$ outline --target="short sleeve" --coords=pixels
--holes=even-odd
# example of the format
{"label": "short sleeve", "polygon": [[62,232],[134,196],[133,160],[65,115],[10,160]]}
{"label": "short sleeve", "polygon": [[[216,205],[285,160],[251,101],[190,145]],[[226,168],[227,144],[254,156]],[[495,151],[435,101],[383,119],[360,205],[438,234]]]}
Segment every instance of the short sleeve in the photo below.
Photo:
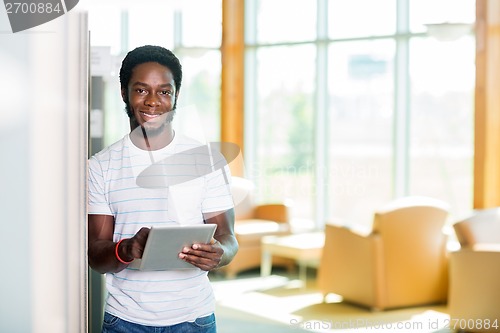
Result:
{"label": "short sleeve", "polygon": [[88,167],[88,214],[113,215],[110,209],[105,193],[105,182],[103,172],[101,167],[98,161],[95,157],[89,158]]}

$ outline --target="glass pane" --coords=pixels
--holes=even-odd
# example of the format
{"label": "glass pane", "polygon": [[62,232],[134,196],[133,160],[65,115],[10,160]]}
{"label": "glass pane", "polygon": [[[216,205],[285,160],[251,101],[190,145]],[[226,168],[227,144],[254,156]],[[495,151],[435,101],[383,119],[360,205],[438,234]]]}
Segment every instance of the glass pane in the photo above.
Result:
{"label": "glass pane", "polygon": [[475,20],[475,0],[463,0],[459,1],[453,0],[410,0],[410,31],[417,32],[425,31],[425,24],[450,22],[457,23],[473,23]]}
{"label": "glass pane", "polygon": [[222,30],[222,4],[221,0],[182,0],[182,45],[187,46],[210,47],[218,48],[221,44]]}
{"label": "glass pane", "polygon": [[390,35],[395,33],[396,25],[396,0],[351,0],[347,1],[341,0],[330,0],[328,3],[328,14],[329,36],[334,39],[341,38],[349,38],[365,36],[386,35]]}
{"label": "glass pane", "polygon": [[313,202],[315,194],[313,174],[314,170],[314,137],[313,133],[315,77],[315,58],[316,54],[314,45],[302,45],[264,48],[260,48],[257,52],[257,87],[258,93],[255,140],[257,161],[250,171],[250,177],[256,180],[258,195],[257,199],[262,202],[281,202],[287,199],[293,200],[293,216],[310,219],[313,215]]}
{"label": "glass pane", "polygon": [[174,8],[168,2],[164,3],[158,2],[154,4],[154,10],[151,10],[151,7],[135,5],[130,7],[128,12],[129,16],[129,25],[128,29],[129,43],[129,48],[130,50],[143,45],[149,44],[154,45],[159,45],[171,49],[174,45]]}
{"label": "glass pane", "polygon": [[475,45],[474,38],[470,37],[453,42],[442,43],[430,38],[412,40],[410,70],[412,91],[411,92],[411,109],[410,166],[410,193],[417,195],[426,195],[442,199],[452,205],[452,214],[465,215],[472,208],[473,156],[473,121],[475,70]]}
{"label": "glass pane", "polygon": [[90,40],[91,46],[110,46],[112,54],[116,55],[121,53],[121,11],[113,7],[104,5],[92,5],[88,10],[88,22],[91,35]]}
{"label": "glass pane", "polygon": [[206,141],[220,141],[220,92],[221,60],[219,51],[207,51],[183,49],[176,52],[180,59],[183,69],[183,79],[179,97],[175,125],[180,130],[186,134],[196,138],[203,142]]}
{"label": "glass pane", "polygon": [[262,0],[258,2],[256,22],[257,32],[257,42],[262,43],[304,41],[310,41],[315,39],[316,35],[316,1],[307,1],[306,3],[302,0]]}
{"label": "glass pane", "polygon": [[[130,132],[130,125],[128,117],[125,110],[125,105],[121,97],[120,92],[121,87],[120,86],[119,77],[117,74],[108,78],[105,78],[104,91],[104,97],[103,101],[104,105],[104,126],[105,124],[104,133],[104,146],[107,146],[122,138],[126,133]],[[119,72],[119,66],[116,71]]]}
{"label": "glass pane", "polygon": [[329,158],[328,175],[328,218],[344,220],[346,224],[362,224],[370,226],[375,210],[392,198],[392,133],[394,92],[393,88],[395,44],[392,40],[369,41],[332,44],[329,49],[329,120],[328,124],[329,140],[327,145]]}

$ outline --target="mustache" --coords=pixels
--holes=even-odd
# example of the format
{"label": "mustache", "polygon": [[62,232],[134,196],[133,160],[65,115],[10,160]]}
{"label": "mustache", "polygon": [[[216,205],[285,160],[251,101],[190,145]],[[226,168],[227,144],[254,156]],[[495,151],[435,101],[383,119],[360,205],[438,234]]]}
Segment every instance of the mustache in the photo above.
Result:
{"label": "mustache", "polygon": [[[176,109],[175,108],[159,116],[164,118],[164,124],[168,124],[172,122],[174,117],[176,113]],[[136,128],[140,126],[144,128],[144,124],[142,125],[138,122],[135,116],[132,111],[132,117],[130,117],[130,120],[131,128],[135,129]]]}

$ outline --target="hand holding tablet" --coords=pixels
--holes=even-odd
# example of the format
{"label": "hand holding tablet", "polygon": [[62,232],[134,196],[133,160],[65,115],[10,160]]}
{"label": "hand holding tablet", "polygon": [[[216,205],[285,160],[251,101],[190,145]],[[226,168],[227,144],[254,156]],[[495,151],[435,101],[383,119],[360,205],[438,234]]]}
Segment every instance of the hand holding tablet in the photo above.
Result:
{"label": "hand holding tablet", "polygon": [[142,259],[136,259],[128,266],[131,268],[136,268],[142,271],[168,270],[189,269],[195,269],[196,267],[179,258],[179,254],[184,247],[191,247],[194,243],[209,244],[212,240],[215,233],[216,224],[198,224],[196,225],[182,225],[158,227],[152,227],[147,240]]}

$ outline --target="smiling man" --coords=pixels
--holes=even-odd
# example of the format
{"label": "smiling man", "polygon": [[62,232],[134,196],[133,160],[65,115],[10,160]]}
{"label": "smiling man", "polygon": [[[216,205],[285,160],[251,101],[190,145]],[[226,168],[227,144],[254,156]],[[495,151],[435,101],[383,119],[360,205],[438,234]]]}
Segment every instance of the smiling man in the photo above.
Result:
{"label": "smiling man", "polygon": [[[149,45],[137,48],[127,54],[120,70],[121,93],[132,130],[120,140],[91,157],[89,161],[88,224],[88,264],[95,270],[106,275],[107,298],[102,332],[196,332],[211,333],[216,332],[214,295],[208,279],[208,271],[230,263],[238,248],[233,229],[234,221],[233,203],[228,182],[229,169],[221,157],[213,156],[209,150],[205,155],[201,143],[177,133],[172,126],[182,80],[182,67],[176,56],[170,51],[161,47]],[[211,244],[195,244],[185,248],[178,254],[179,258],[191,264],[193,268],[185,270],[141,271],[130,265],[135,259],[141,258],[151,226],[189,225],[211,223],[218,225]],[[152,180],[155,186],[144,186],[139,180],[144,171],[159,163],[168,171],[160,177],[176,179],[168,182]],[[209,164],[203,167],[206,171],[199,173],[199,164]]]}

